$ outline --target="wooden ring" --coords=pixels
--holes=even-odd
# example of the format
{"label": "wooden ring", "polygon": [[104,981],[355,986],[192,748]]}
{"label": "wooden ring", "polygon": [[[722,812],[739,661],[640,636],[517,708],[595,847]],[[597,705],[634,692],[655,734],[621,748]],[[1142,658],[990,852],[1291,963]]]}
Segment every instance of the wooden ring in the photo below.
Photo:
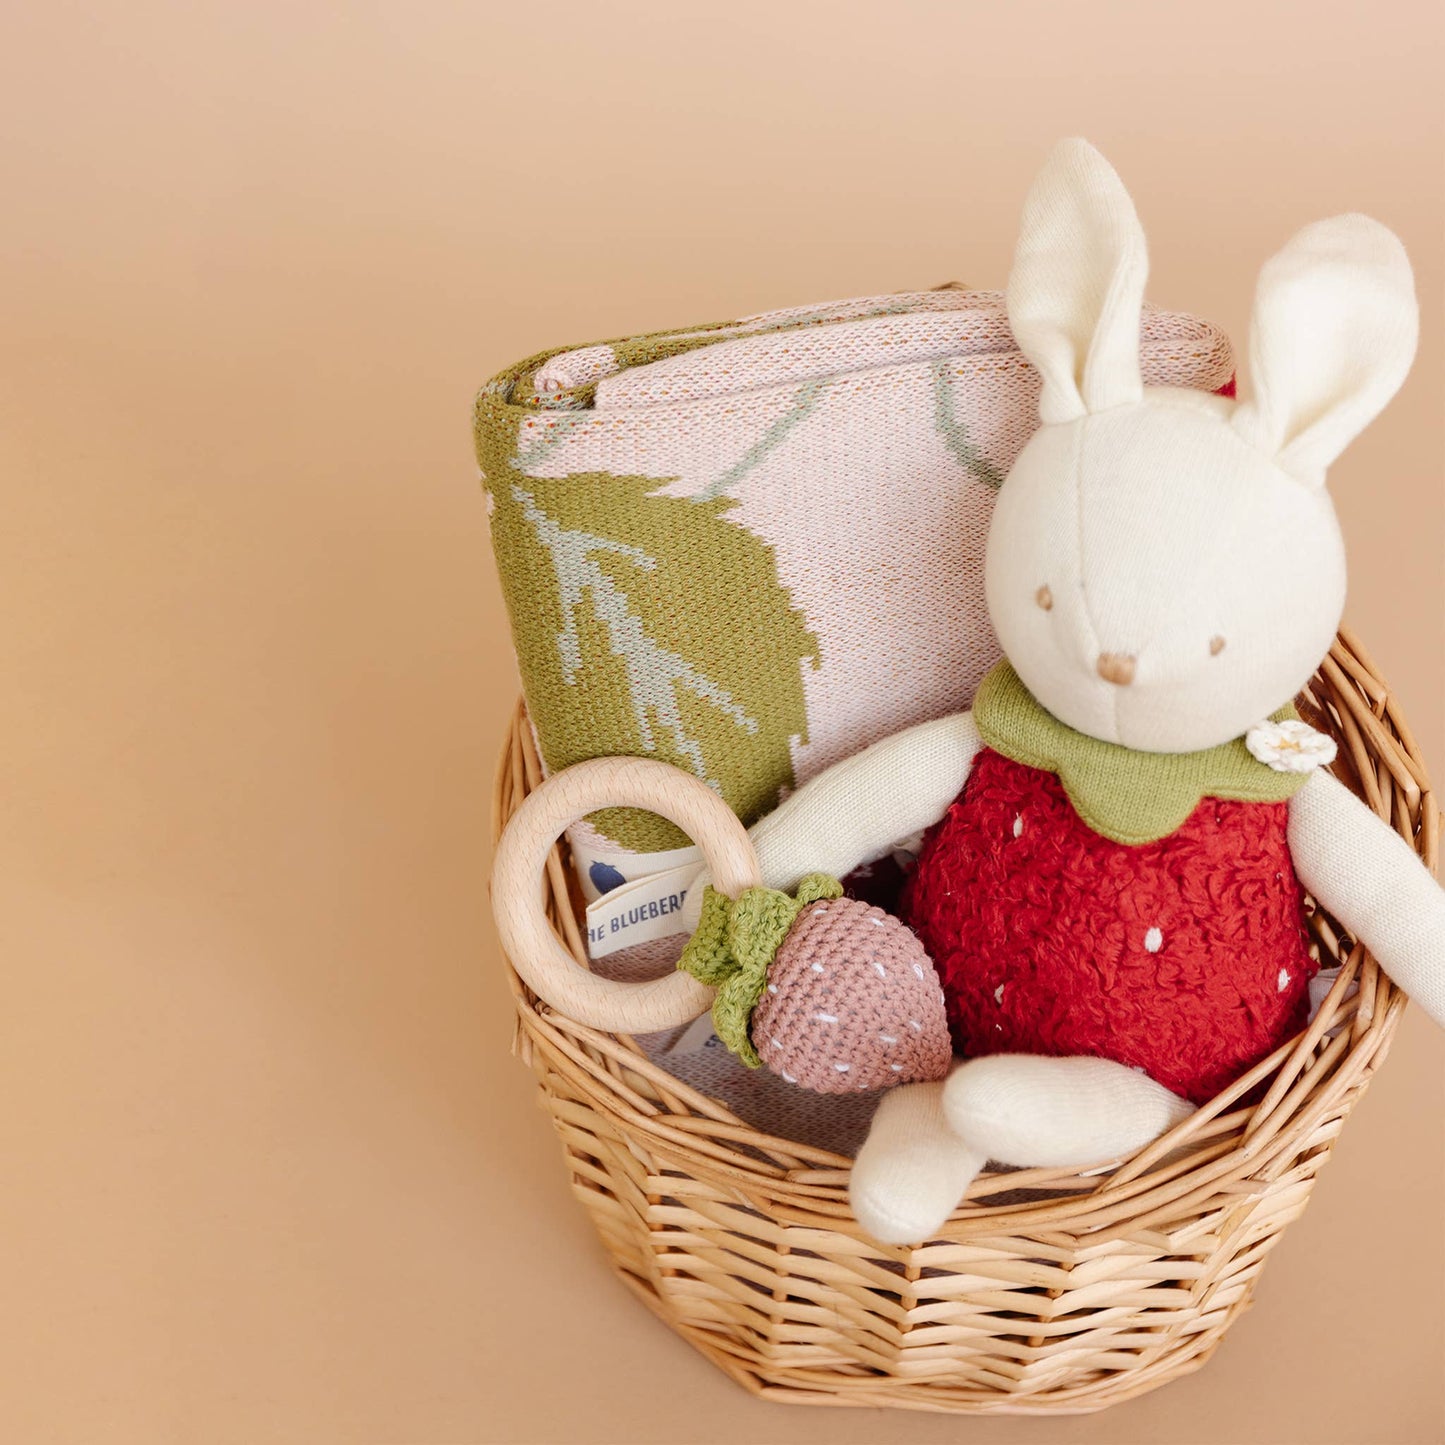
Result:
{"label": "wooden ring", "polygon": [[524,800],[499,838],[492,874],[493,908],[503,947],[516,970],[538,996],[564,1016],[594,1028],[621,1033],[653,1032],[690,1021],[711,1006],[714,990],[679,970],[658,979],[631,984],[603,978],[582,968],[560,940],[543,910],[544,872],[549,854],[562,830],[601,808],[629,806],[660,814],[687,832],[701,851],[714,887],[732,897],[761,882],[756,857],[743,825],[717,792],[690,774],[657,760],[609,757],[583,761],[552,776]]}

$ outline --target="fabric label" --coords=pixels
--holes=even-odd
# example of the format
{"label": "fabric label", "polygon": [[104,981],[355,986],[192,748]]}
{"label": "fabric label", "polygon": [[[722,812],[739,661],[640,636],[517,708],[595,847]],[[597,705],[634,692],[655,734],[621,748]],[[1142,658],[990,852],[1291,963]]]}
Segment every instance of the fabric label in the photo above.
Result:
{"label": "fabric label", "polygon": [[726,1052],[726,1048],[715,1032],[711,1012],[703,1013],[682,1031],[663,1052],[667,1055],[691,1055],[715,1048]]}
{"label": "fabric label", "polygon": [[681,919],[681,910],[689,890],[703,867],[700,860],[636,879],[613,888],[589,904],[586,911],[588,950],[591,957],[600,958],[631,946],[685,932]]}
{"label": "fabric label", "polygon": [[625,885],[688,865],[698,870],[703,864],[702,852],[695,846],[653,852],[599,851],[573,839],[572,844],[573,862],[588,904]]}

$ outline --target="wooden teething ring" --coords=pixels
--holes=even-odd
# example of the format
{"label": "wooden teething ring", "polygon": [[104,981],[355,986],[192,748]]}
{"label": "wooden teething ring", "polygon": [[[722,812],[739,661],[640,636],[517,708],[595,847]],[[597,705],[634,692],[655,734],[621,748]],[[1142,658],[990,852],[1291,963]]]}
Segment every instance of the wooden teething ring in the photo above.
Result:
{"label": "wooden teething ring", "polygon": [[548,855],[562,830],[601,808],[631,806],[659,814],[683,828],[700,848],[714,887],[732,897],[761,882],[756,858],[744,827],[720,796],[692,775],[656,760],[608,757],[581,762],[552,776],[524,800],[499,838],[492,875],[493,906],[502,945],[520,975],[540,998],[566,1017],[594,1028],[619,1033],[648,1033],[688,1022],[710,1007],[714,991],[682,971],[646,982],[628,983],[603,978],[580,967],[552,929],[543,908],[544,872]]}

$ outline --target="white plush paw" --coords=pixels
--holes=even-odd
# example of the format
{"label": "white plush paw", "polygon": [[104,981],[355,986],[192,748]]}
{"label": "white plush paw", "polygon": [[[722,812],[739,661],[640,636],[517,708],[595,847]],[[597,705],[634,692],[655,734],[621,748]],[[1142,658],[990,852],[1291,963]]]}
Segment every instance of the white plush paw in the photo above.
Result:
{"label": "white plush paw", "polygon": [[943,1111],[952,1130],[988,1159],[1020,1167],[1079,1167],[1109,1163],[1136,1152],[1192,1112],[1192,1106],[1143,1073],[1113,1061],[1086,1057],[1058,1058],[1028,1055],[998,1055],[972,1060],[956,1070],[944,1086]]}
{"label": "white plush paw", "polygon": [[850,1181],[850,1201],[857,1219],[870,1236],[883,1244],[914,1244],[935,1237],[986,1160],[950,1130],[941,1110],[941,1084],[918,1084],[899,1087],[883,1097],[869,1136],[856,1158]]}
{"label": "white plush paw", "polygon": [[905,1180],[859,1180],[855,1169],[849,1192],[850,1203],[857,1220],[871,1238],[883,1244],[900,1245],[921,1243],[937,1235],[959,1201],[962,1191],[914,1188]]}

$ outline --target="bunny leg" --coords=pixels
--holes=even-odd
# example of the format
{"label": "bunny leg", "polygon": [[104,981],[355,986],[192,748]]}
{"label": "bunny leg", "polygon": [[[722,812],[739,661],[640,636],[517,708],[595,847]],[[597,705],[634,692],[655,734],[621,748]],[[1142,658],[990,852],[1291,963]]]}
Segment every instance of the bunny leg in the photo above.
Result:
{"label": "bunny leg", "polygon": [[949,1127],[943,1111],[943,1083],[933,1082],[898,1086],[884,1094],[867,1137],[855,1161],[850,1180],[850,1200],[856,1217],[870,1236],[884,1244],[917,1243],[933,1236],[959,1203],[967,1187],[985,1163],[985,1156],[966,1145]]}
{"label": "bunny leg", "polygon": [[1069,1167],[1108,1163],[1137,1151],[1192,1113],[1194,1107],[1142,1072],[1111,1060],[1089,1057],[1057,1057],[1003,1054],[974,1059],[958,1067],[943,1087],[942,1111],[953,1131],[987,1159],[1022,1167]]}

